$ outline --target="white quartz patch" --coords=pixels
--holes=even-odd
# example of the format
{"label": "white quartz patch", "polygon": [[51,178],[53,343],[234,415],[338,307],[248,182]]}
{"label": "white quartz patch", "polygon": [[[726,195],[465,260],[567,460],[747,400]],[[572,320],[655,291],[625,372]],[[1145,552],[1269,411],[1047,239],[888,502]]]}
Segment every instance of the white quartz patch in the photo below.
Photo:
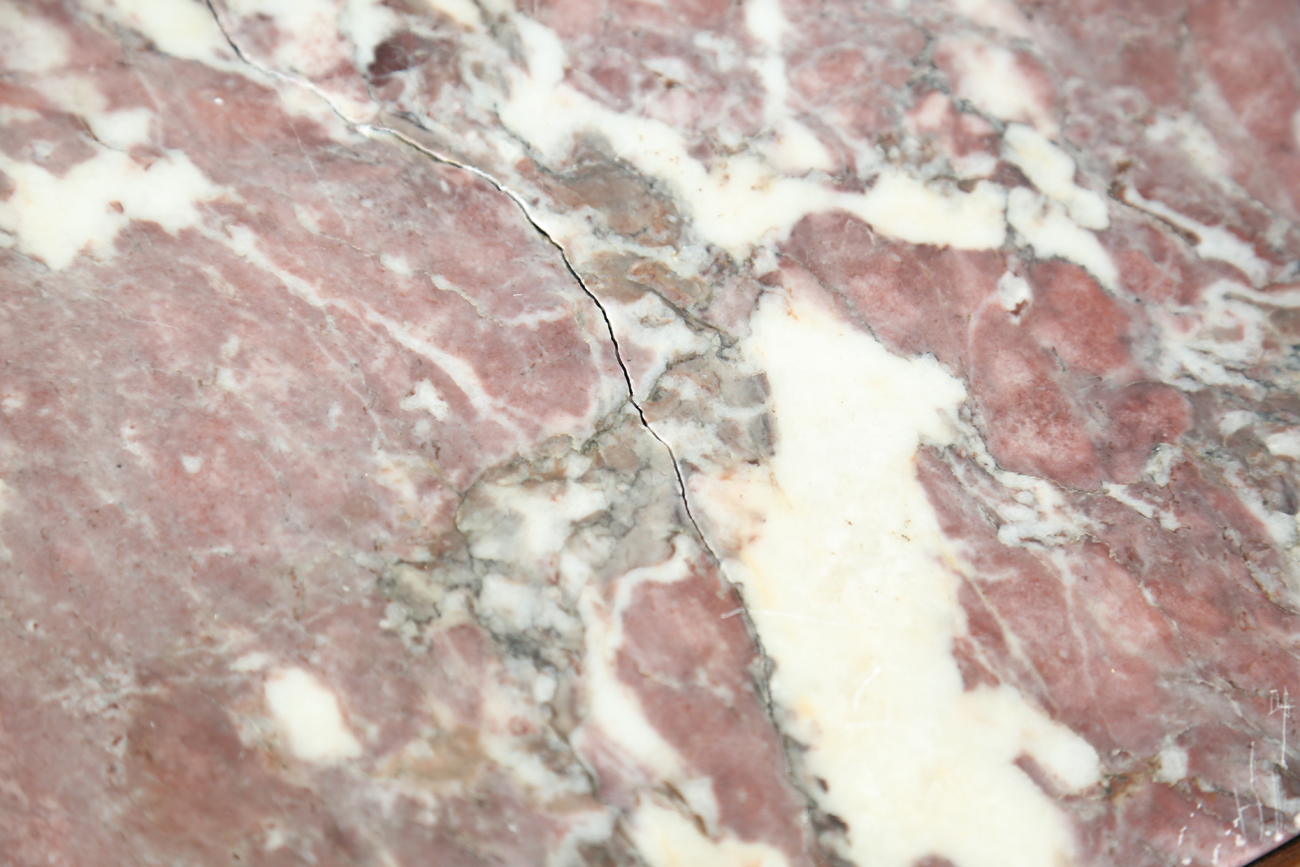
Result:
{"label": "white quartz patch", "polygon": [[84,250],[97,259],[111,257],[114,238],[132,220],[151,220],[173,235],[199,223],[199,203],[220,197],[225,191],[210,182],[182,151],[170,151],[144,168],[124,152],[105,149],[59,177],[33,163],[16,161],[0,153],[0,169],[14,181],[15,191],[0,204],[0,229],[15,236],[19,250],[46,263],[53,271],[65,268]]}
{"label": "white quartz patch", "polygon": [[[784,108],[784,63],[773,53],[759,60],[756,69],[767,90],[766,114],[773,131],[770,147],[718,159],[708,167],[690,155],[690,145],[677,127],[641,112],[617,113],[565,84],[566,53],[554,31],[529,18],[516,15],[515,22],[527,60],[528,74],[514,74],[508,94],[496,108],[504,124],[551,162],[559,165],[582,134],[598,133],[617,155],[645,174],[667,184],[690,217],[695,232],[741,261],[756,247],[785,237],[799,220],[810,214],[839,208],[862,217],[883,234],[914,242],[974,249],[996,248],[1005,240],[1004,193],[996,184],[982,183],[971,193],[935,189],[893,170],[881,175],[867,194],[836,192],[808,174],[831,164],[827,152],[810,132],[793,122]],[[767,2],[746,6],[748,25],[762,43],[778,38],[783,26],[779,8]]]}
{"label": "white quartz patch", "polygon": [[1157,757],[1157,768],[1154,777],[1156,781],[1172,785],[1185,778],[1189,768],[1189,757],[1187,751],[1177,746],[1171,745],[1160,751]]}
{"label": "white quartz patch", "polygon": [[631,835],[638,851],[651,867],[753,867],[786,867],[788,861],[780,851],[763,844],[742,842],[731,838],[712,839],[701,832],[692,820],[671,807],[653,802],[646,802],[637,809],[631,827]]}
{"label": "white quartz patch", "polygon": [[357,69],[366,70],[375,59],[375,48],[401,25],[401,20],[393,10],[379,0],[344,0],[343,9],[339,17],[340,29],[349,37],[354,47],[354,61]]}
{"label": "white quartz patch", "polygon": [[989,42],[978,36],[943,37],[939,48],[950,57],[956,74],[955,94],[969,101],[985,114],[1007,121],[1019,121],[1029,123],[1046,135],[1055,135],[1058,129],[1049,108],[1038,95],[1038,89],[1026,76],[1012,51]]}
{"label": "white quartz patch", "polygon": [[754,515],[747,536],[757,537],[724,564],[728,575],[740,584],[761,640],[776,666],[770,689],[789,735],[808,746],[805,762],[809,775],[825,780],[829,790],[814,796],[849,826],[847,858],[874,867],[909,867],[928,854],[944,857],[961,867],[1033,867],[1069,863],[1072,850],[1071,826],[1056,805],[1014,762],[1027,754],[1066,790],[1080,790],[1098,781],[1098,757],[1090,745],[1006,688],[965,690],[951,647],[965,626],[935,515],[915,475],[915,454],[921,441],[944,443],[955,435],[948,419],[965,396],[962,384],[931,358],[900,359],[814,302],[768,295],[753,322],[747,354],[768,376],[777,425],[777,450],[768,472],[756,470],[704,490],[700,504],[724,522],[744,514]]}
{"label": "white quartz patch", "polygon": [[1007,160],[1017,166],[1041,192],[1066,207],[1071,219],[1080,226],[1101,231],[1110,225],[1106,199],[1097,193],[1080,187],[1074,182],[1076,162],[1060,147],[1036,130],[1022,124],[1008,124],[1004,134],[1004,155]]}
{"label": "white quartz patch", "polygon": [[159,51],[177,58],[197,61],[220,67],[228,66],[233,54],[210,9],[201,0],[86,0],[84,6],[147,37]]}
{"label": "white quartz patch", "polygon": [[782,41],[790,26],[781,8],[780,0],[748,0],[744,8],[746,28],[754,38],[765,44],[770,48],[780,50]]}
{"label": "white quartz patch", "polygon": [[86,115],[86,122],[98,141],[110,148],[125,151],[136,145],[147,144],[150,139],[150,130],[155,114],[147,109],[138,108],[107,112],[94,112]]}
{"label": "white quartz patch", "polygon": [[1025,279],[1008,272],[1003,274],[998,283],[998,294],[1000,305],[1004,310],[1012,314],[1013,321],[1018,321],[1021,314],[1032,302],[1032,289]]}
{"label": "white quartz patch", "polygon": [[272,673],[266,680],[264,692],[265,704],[293,755],[300,759],[315,763],[330,764],[361,755],[361,747],[345,723],[336,694],[315,676],[300,668],[285,668]]}
{"label": "white quartz patch", "polygon": [[1006,219],[1039,258],[1061,258],[1079,265],[1088,270],[1105,288],[1114,289],[1118,282],[1118,271],[1113,261],[1094,233],[1078,225],[1070,216],[1065,206],[1025,187],[1018,187],[1010,191],[1007,202]]}
{"label": "white quartz patch", "polygon": [[442,13],[456,22],[470,29],[478,29],[482,27],[482,16],[479,9],[472,0],[426,0],[429,7],[436,12]]}
{"label": "white quartz patch", "polygon": [[449,408],[439,395],[436,389],[429,380],[420,380],[415,385],[411,394],[404,398],[399,405],[401,409],[409,411],[426,411],[436,419],[444,420],[449,412]]}
{"label": "white quartz patch", "polygon": [[1292,428],[1270,434],[1264,438],[1265,447],[1274,455],[1300,460],[1300,429]]}
{"label": "white quartz patch", "polygon": [[1005,240],[1005,223],[1003,213],[1006,203],[1006,193],[999,185],[980,181],[969,195],[958,190],[939,191],[899,172],[890,170],[882,173],[864,199],[843,202],[846,208],[864,219],[879,233],[913,243],[973,250],[998,248]]}

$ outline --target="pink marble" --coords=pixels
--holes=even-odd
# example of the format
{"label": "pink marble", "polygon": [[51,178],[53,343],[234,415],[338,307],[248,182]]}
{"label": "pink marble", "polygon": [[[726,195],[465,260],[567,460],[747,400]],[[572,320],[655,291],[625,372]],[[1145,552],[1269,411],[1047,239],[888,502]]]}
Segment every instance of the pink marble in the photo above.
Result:
{"label": "pink marble", "polygon": [[[1300,831],[1300,6],[1275,1],[0,0],[0,865],[1243,865]],[[841,347],[873,347],[961,392],[909,439],[896,480],[801,504],[788,469],[824,450],[797,422],[829,401],[826,439],[866,411],[898,419],[931,393],[906,392],[891,415],[845,348],[843,391],[774,359],[786,328],[821,328],[827,355]],[[942,589],[895,618],[914,617],[941,657],[888,658],[859,635],[886,627],[827,577],[870,590],[872,581],[919,568]],[[971,731],[994,771],[969,772],[917,733],[929,725],[867,689],[876,676],[936,685],[935,731]],[[884,528],[893,502],[935,531]],[[886,445],[842,456],[845,480]],[[830,600],[815,617],[789,601]]]}

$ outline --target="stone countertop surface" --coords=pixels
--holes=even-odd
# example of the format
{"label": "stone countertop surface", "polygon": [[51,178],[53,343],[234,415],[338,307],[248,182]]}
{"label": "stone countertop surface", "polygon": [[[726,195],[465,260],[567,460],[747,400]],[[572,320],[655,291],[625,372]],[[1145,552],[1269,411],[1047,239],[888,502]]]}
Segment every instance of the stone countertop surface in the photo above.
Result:
{"label": "stone countertop surface", "polygon": [[294,865],[390,867],[1237,867],[1300,831],[1300,6],[1289,0],[322,0],[0,0],[0,863],[7,867]]}

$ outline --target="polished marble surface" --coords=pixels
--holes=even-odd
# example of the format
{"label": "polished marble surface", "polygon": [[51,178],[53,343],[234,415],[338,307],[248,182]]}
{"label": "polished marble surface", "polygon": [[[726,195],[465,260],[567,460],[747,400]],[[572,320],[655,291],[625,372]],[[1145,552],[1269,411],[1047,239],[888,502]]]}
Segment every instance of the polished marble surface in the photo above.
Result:
{"label": "polished marble surface", "polygon": [[0,863],[19,865],[715,865],[908,867],[1239,866],[1300,831],[1296,702],[1300,689],[1300,7],[1284,2],[922,0],[883,2],[561,0],[93,0],[0,3]]}

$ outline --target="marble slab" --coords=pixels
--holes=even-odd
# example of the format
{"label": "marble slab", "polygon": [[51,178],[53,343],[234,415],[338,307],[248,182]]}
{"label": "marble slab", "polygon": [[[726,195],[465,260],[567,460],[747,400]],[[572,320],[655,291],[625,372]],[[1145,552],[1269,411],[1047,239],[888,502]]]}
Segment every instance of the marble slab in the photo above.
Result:
{"label": "marble slab", "polygon": [[0,0],[0,864],[657,867],[1237,867],[1300,832],[1300,442],[1300,6],[1286,0],[743,0]]}

